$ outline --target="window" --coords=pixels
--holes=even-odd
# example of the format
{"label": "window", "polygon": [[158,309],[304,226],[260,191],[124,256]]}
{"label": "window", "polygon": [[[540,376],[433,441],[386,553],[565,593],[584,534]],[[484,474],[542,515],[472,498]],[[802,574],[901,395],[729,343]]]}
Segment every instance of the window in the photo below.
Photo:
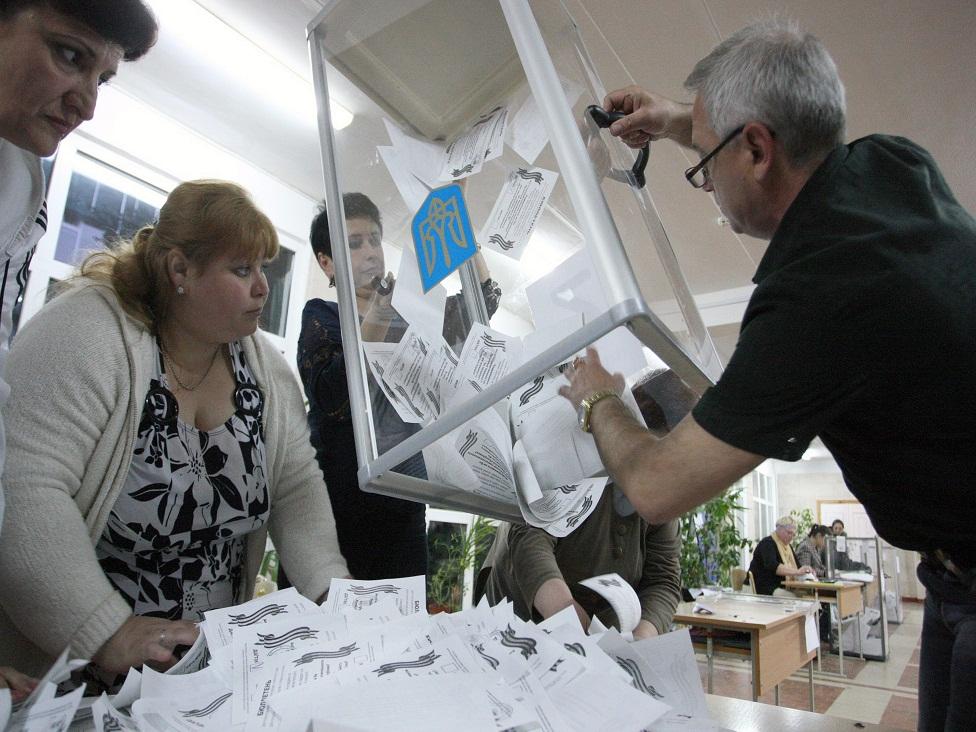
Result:
{"label": "window", "polygon": [[291,289],[292,267],[294,256],[294,251],[286,247],[284,240],[285,236],[279,231],[279,238],[283,241],[275,260],[267,265],[266,272],[269,288],[269,294],[260,319],[260,327],[265,331],[283,337],[286,331]]}
{"label": "window", "polygon": [[769,535],[775,529],[776,513],[776,502],[775,477],[758,472],[753,472],[753,481],[754,524],[755,536],[759,538]]}
{"label": "window", "polygon": [[130,238],[142,227],[156,220],[165,194],[132,177],[111,168],[80,154],[72,171],[54,254],[56,260],[76,268],[90,252],[103,249],[109,241]]}

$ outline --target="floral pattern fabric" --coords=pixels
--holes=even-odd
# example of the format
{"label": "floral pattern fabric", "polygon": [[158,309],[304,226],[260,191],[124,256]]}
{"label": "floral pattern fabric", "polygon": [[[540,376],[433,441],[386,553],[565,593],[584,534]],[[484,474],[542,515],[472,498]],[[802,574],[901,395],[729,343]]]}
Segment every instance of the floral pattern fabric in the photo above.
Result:
{"label": "floral pattern fabric", "polygon": [[201,620],[204,611],[237,603],[243,580],[246,535],[266,524],[271,509],[265,469],[266,458],[262,426],[263,395],[245,361],[240,343],[228,345],[236,382],[234,414],[220,427],[203,432],[179,420],[177,401],[170,390],[158,345],[156,351],[157,372],[150,381],[126,483],[112,510],[95,552],[110,581],[132,606],[135,614],[169,618]]}

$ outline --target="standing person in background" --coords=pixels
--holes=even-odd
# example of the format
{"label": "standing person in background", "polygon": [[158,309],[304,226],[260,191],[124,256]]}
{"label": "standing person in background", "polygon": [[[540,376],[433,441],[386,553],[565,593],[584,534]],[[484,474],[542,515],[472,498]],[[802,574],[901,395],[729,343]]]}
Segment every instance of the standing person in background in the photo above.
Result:
{"label": "standing person in background", "polygon": [[[851,559],[849,555],[846,543],[846,539],[847,535],[844,522],[840,519],[835,519],[831,526],[831,533],[833,537],[844,537],[844,550],[838,548],[833,551],[832,560],[832,567],[837,571],[873,572],[871,568],[868,564]],[[835,542],[834,546],[838,546]]]}
{"label": "standing person in background", "polygon": [[[327,484],[334,511],[341,550],[354,577],[361,579],[380,579],[427,574],[426,505],[365,492],[359,489],[357,457],[351,416],[338,304],[312,298],[304,308],[298,347],[298,368],[309,404],[309,421],[312,443]],[[409,326],[391,305],[395,284],[392,273],[387,273],[382,246],[382,218],[376,205],[363,193],[345,193],[343,199],[349,248],[363,341],[399,342]],[[420,426],[404,423],[369,373],[368,380],[378,452],[383,453],[415,433]],[[327,213],[323,208],[311,223],[310,240],[319,265],[334,286],[335,272]],[[470,327],[458,295],[447,300],[443,336],[458,351]],[[489,316],[497,310],[501,292],[479,254],[475,259]],[[423,478],[427,477],[422,457],[419,453],[393,469],[397,472]]]}
{"label": "standing person in background", "polygon": [[782,517],[776,521],[775,530],[768,536],[759,541],[755,548],[753,558],[748,571],[752,573],[755,584],[754,590],[757,594],[793,596],[793,594],[781,586],[785,579],[811,573],[811,566],[800,565],[794,552],[791,543],[796,534],[795,522],[789,517]]}
{"label": "standing person in background", "polygon": [[[139,0],[121,0],[111,3],[81,3],[68,0],[0,0],[0,474],[4,464],[6,440],[3,413],[10,389],[4,377],[14,305],[23,292],[34,247],[47,228],[44,179],[39,158],[53,155],[62,139],[94,114],[98,87],[113,77],[121,61],[134,61],[146,53],[155,42],[158,27],[150,10]],[[35,681],[7,667],[0,667],[0,688],[10,687],[14,702],[31,692]],[[0,482],[0,532],[4,520],[5,495]]]}

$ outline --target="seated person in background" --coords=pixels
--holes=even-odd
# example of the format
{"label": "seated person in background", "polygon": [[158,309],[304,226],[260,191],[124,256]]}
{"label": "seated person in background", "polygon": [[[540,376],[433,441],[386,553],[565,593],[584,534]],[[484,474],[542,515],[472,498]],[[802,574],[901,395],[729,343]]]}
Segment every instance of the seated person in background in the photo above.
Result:
{"label": "seated person in background", "polygon": [[[845,546],[845,551],[835,550],[833,553],[832,564],[834,571],[849,571],[872,572],[871,567],[864,563],[851,559]],[[840,519],[835,519],[832,523],[831,528],[831,532],[834,537],[847,537],[844,522]]]}
{"label": "seated person in background", "polygon": [[244,190],[229,182],[197,181],[177,185],[160,211],[158,224],[140,229],[129,243],[89,256],[68,289],[43,308],[18,334],[9,358],[8,453],[4,481],[8,489],[8,521],[0,541],[0,660],[30,672],[44,670],[63,648],[94,663],[85,670],[90,690],[113,687],[130,667],[172,665],[174,647],[193,644],[203,612],[250,599],[269,530],[300,591],[310,598],[322,598],[332,578],[349,574],[337,546],[331,507],[308,439],[300,388],[277,348],[255,331],[269,290],[262,266],[278,252],[277,231]]}
{"label": "seated person in background", "polygon": [[[601,596],[577,583],[590,577],[615,572],[633,587],[641,603],[641,619],[634,633],[635,640],[668,632],[680,597],[680,541],[678,520],[652,526],[640,517],[619,490],[610,484],[593,512],[575,532],[558,539],[541,529],[525,525],[502,524],[476,583],[476,597],[485,593],[493,606],[506,597],[512,600],[516,614],[526,620],[540,621],[571,605],[575,608],[585,630],[594,615],[607,626],[619,627],[614,612]],[[693,406],[695,397],[671,371],[652,372],[637,383],[633,393],[649,430],[662,437],[687,414]]]}
{"label": "seated person in background", "polygon": [[[317,299],[309,300],[304,309],[298,347],[298,368],[308,401],[311,438],[335,514],[340,548],[354,576],[360,579],[380,579],[427,574],[426,505],[360,491],[357,473],[358,467],[343,352],[338,304]],[[382,241],[382,220],[377,206],[363,193],[346,193],[343,198],[350,257],[363,341],[399,342],[409,326],[391,306],[395,282],[391,273],[386,273]],[[378,451],[381,455],[416,432],[420,426],[404,423],[369,373],[368,380]],[[311,223],[310,241],[320,267],[334,287],[335,275],[328,217],[324,207]],[[459,352],[470,326],[458,295],[447,300],[443,332],[445,340]],[[496,312],[501,295],[480,254],[474,257],[489,317]],[[394,468],[396,472],[423,478],[427,475],[420,453]],[[279,586],[286,586],[289,579],[279,572]],[[385,274],[388,286],[378,287]],[[289,573],[292,567],[282,562]]]}
{"label": "seated person in background", "polygon": [[826,577],[825,550],[825,538],[828,530],[825,526],[814,524],[811,528],[807,538],[796,548],[795,555],[797,564],[810,566],[818,578]]}
{"label": "seated person in background", "polygon": [[807,565],[799,565],[790,543],[796,535],[796,525],[791,517],[783,517],[777,520],[774,532],[760,541],[755,548],[753,558],[748,571],[752,573],[755,585],[754,589],[757,594],[790,596],[793,594],[781,587],[784,579],[812,573],[812,568]]}

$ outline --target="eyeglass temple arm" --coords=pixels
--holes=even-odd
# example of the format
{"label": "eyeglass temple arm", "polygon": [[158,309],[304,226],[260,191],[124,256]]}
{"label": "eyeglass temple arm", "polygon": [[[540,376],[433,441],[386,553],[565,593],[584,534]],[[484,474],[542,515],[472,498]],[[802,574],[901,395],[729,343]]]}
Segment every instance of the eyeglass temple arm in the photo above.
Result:
{"label": "eyeglass temple arm", "polygon": [[[626,116],[623,112],[608,112],[598,105],[589,105],[586,110],[598,128],[607,128],[614,122]],[[649,156],[649,142],[641,148],[631,171],[636,187],[643,188],[646,184],[645,170]]]}

